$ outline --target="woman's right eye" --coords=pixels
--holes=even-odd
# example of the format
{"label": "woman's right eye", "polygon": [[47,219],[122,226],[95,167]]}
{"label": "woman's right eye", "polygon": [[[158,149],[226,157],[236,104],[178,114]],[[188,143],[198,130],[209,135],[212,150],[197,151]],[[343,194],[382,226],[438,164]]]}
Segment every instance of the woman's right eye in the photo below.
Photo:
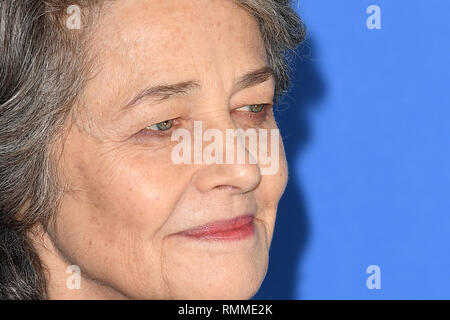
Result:
{"label": "woman's right eye", "polygon": [[169,119],[171,120],[166,120],[158,123],[146,126],[146,127],[135,134],[135,137],[141,140],[142,139],[157,137],[164,138],[170,136],[170,135],[173,130],[170,129],[173,129],[177,124],[177,120],[175,119]]}
{"label": "woman's right eye", "polygon": [[146,130],[159,131],[166,131],[171,129],[173,125],[174,120],[172,119],[170,120],[166,120],[152,125],[148,126],[145,128]]}

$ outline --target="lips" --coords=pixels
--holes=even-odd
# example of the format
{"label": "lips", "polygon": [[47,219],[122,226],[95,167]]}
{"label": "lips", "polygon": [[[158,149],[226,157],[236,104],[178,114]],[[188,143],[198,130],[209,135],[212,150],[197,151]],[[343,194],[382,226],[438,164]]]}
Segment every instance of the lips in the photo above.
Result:
{"label": "lips", "polygon": [[200,240],[214,240],[218,241],[241,240],[251,236],[254,232],[253,216],[247,215],[228,220],[224,220],[215,222],[198,227],[182,232],[180,235]]}

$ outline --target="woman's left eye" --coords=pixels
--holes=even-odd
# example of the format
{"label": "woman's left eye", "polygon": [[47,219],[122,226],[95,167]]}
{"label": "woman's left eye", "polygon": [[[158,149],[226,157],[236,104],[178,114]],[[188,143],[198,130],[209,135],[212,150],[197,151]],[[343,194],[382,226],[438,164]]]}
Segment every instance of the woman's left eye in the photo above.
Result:
{"label": "woman's left eye", "polygon": [[251,112],[256,113],[262,112],[263,110],[267,105],[265,104],[256,104],[252,105],[248,105],[240,108],[238,108],[235,110]]}
{"label": "woman's left eye", "polygon": [[253,123],[261,124],[262,122],[266,120],[269,115],[269,111],[272,106],[272,104],[254,104],[252,105],[247,105],[233,110],[235,115],[240,115],[238,116],[245,120],[243,121],[249,121]]}

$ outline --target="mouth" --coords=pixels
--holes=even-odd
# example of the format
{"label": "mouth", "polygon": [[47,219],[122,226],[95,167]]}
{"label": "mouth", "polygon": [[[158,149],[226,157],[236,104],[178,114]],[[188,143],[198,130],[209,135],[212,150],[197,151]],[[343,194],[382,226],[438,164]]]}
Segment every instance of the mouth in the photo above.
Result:
{"label": "mouth", "polygon": [[223,241],[231,241],[242,240],[251,236],[254,234],[254,220],[252,215],[248,215],[242,216],[233,219],[217,221],[212,223],[200,226],[180,233],[183,236],[200,240]]}

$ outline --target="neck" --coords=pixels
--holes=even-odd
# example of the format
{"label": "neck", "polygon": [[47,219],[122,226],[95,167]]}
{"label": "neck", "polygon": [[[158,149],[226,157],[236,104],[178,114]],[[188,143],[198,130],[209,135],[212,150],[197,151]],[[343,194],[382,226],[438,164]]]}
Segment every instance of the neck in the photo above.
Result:
{"label": "neck", "polygon": [[46,275],[47,291],[47,295],[48,299],[67,300],[106,300],[127,299],[127,297],[110,287],[84,274],[81,266],[77,266],[73,263],[58,250],[56,245],[47,232],[43,231],[38,233],[34,232],[29,235],[39,256]]}

